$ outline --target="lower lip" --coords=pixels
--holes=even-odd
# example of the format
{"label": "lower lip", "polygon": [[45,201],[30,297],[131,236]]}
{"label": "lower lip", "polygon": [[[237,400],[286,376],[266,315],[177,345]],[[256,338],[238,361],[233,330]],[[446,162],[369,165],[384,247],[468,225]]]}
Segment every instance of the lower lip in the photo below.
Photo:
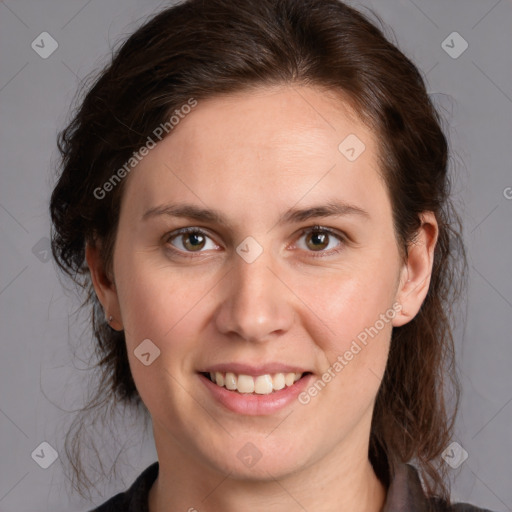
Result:
{"label": "lower lip", "polygon": [[285,408],[297,399],[298,395],[306,388],[313,375],[309,374],[303,377],[290,386],[266,395],[254,394],[245,394],[229,390],[214,383],[202,374],[198,374],[201,380],[212,395],[214,399],[230,411],[240,414],[251,415],[270,415]]}

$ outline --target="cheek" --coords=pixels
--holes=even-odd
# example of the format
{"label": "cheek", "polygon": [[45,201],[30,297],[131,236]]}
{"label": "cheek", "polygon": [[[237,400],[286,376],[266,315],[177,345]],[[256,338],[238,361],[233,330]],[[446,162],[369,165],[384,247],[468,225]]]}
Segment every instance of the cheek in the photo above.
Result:
{"label": "cheek", "polygon": [[[186,376],[192,365],[193,347],[197,332],[201,305],[199,301],[206,288],[190,287],[188,281],[170,268],[158,267],[135,259],[120,258],[118,269],[119,278],[116,280],[131,372],[140,395],[143,401],[153,417],[159,417],[172,423],[177,432],[182,427],[176,411],[184,410],[190,397],[178,383],[185,382]],[[147,366],[134,354],[143,341],[149,339],[160,350],[159,355]],[[156,349],[149,345],[150,352]]]}
{"label": "cheek", "polygon": [[[392,306],[396,292],[396,278],[399,268],[391,262],[384,264],[379,258],[372,261],[361,261],[333,271],[328,274],[313,276],[298,276],[294,286],[298,297],[310,308],[309,320],[311,329],[316,324],[316,330],[324,334],[317,339],[322,341],[325,349],[339,353],[347,349],[350,342],[378,322],[378,330],[389,334],[391,330],[390,318],[393,314]],[[383,326],[379,319],[388,312]]]}
{"label": "cheek", "polygon": [[306,328],[315,341],[322,365],[320,371],[325,372],[325,380],[329,381],[328,388],[329,401],[338,404],[346,410],[354,410],[353,418],[358,416],[355,410],[361,410],[369,406],[378,390],[386,365],[392,328],[392,321],[397,313],[393,307],[396,290],[396,278],[398,267],[391,258],[386,263],[380,258],[376,258],[372,261],[361,261],[347,268],[316,280],[306,279],[296,283],[299,297],[310,307]]}
{"label": "cheek", "polygon": [[[148,370],[161,369],[164,374],[164,369],[178,378],[190,368],[193,352],[191,348],[197,340],[197,334],[201,311],[201,299],[209,288],[204,286],[204,282],[188,279],[177,270],[161,264],[155,265],[150,258],[143,254],[129,258],[125,257],[119,258],[117,285],[128,353],[134,379],[143,388],[150,379],[159,379],[158,375],[150,376]],[[134,350],[147,338],[161,351],[158,357],[150,366],[143,366],[134,354]],[[169,384],[165,379],[157,385],[162,389]]]}
{"label": "cheek", "polygon": [[[392,327],[391,320],[396,313],[392,306],[389,290],[384,286],[377,289],[363,279],[359,280],[354,278],[351,282],[329,289],[332,294],[329,298],[323,296],[316,303],[321,313],[322,324],[317,320],[317,332],[315,340],[322,364],[319,375],[299,398],[299,402],[306,405],[312,403],[319,413],[318,419],[319,425],[327,425],[341,436],[356,428],[362,418],[371,418],[374,402],[383,378],[388,357]],[[322,325],[329,325],[328,330]]]}

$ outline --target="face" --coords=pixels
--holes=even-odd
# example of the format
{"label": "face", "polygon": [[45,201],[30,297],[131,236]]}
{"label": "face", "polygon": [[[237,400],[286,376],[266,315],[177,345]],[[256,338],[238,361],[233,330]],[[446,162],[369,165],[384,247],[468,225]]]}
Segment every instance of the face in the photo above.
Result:
{"label": "face", "polygon": [[[391,203],[378,169],[377,137],[356,118],[342,101],[310,87],[289,88],[283,86],[201,101],[137,166],[126,180],[113,259],[113,283],[109,286],[95,285],[103,305],[115,318],[114,325],[125,330],[130,366],[138,390],[152,417],[158,453],[187,454],[186,463],[246,478],[278,477],[340,457],[366,456],[374,401],[385,369],[392,327],[406,321],[401,312],[408,269],[401,261],[393,228]],[[407,305],[409,313],[421,304],[421,297]]]}

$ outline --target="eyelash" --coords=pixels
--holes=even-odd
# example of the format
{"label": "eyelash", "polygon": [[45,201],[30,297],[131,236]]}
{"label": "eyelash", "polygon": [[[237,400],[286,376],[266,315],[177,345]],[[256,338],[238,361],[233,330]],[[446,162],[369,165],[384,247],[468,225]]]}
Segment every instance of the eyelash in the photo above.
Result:
{"label": "eyelash", "polygon": [[[315,251],[306,251],[311,253],[311,257],[318,258],[332,256],[342,251],[348,239],[344,235],[334,230],[317,225],[303,229],[300,234],[299,239],[303,237],[304,235],[314,233],[325,233],[338,239],[341,243],[341,247],[327,251],[322,250],[317,252]],[[209,233],[198,227],[185,227],[169,234],[165,238],[166,243],[170,243],[170,241],[180,236],[180,235],[193,233],[202,235],[211,239]],[[173,253],[186,258],[191,258],[196,257],[193,252],[187,252],[185,253],[181,250],[174,248],[172,245],[168,247]],[[204,251],[198,251],[199,254]]]}

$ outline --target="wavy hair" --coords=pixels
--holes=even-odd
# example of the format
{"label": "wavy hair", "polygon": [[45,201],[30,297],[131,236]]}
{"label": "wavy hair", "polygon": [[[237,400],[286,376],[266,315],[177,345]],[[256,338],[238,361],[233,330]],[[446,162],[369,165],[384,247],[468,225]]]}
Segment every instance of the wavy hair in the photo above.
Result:
{"label": "wavy hair", "polygon": [[[460,222],[451,202],[447,139],[418,69],[367,16],[337,0],[190,0],[164,9],[145,23],[114,51],[111,60],[86,89],[69,125],[59,135],[60,166],[58,179],[51,197],[52,249],[57,264],[83,289],[83,306],[91,309],[99,378],[92,396],[73,426],[81,427],[91,411],[121,404],[142,405],[129,368],[123,332],[115,332],[107,324],[93,288],[85,258],[85,245],[101,242],[101,255],[106,269],[110,269],[124,182],[119,183],[103,200],[94,194],[146,141],[156,127],[168,121],[170,114],[192,98],[200,100],[268,85],[310,85],[334,92],[349,102],[363,122],[378,135],[380,166],[392,205],[395,234],[404,259],[420,225],[420,213],[432,210],[440,227],[429,290],[418,314],[408,324],[393,329],[387,368],[377,396],[371,429],[369,458],[379,476],[386,481],[386,468],[400,462],[414,461],[429,495],[448,500],[447,478],[440,456],[451,437],[459,393],[454,364],[454,348],[451,319],[454,300],[461,295],[465,272],[465,257]],[[80,465],[80,429],[69,429],[65,447],[74,469],[74,486],[80,493],[91,484]]]}

